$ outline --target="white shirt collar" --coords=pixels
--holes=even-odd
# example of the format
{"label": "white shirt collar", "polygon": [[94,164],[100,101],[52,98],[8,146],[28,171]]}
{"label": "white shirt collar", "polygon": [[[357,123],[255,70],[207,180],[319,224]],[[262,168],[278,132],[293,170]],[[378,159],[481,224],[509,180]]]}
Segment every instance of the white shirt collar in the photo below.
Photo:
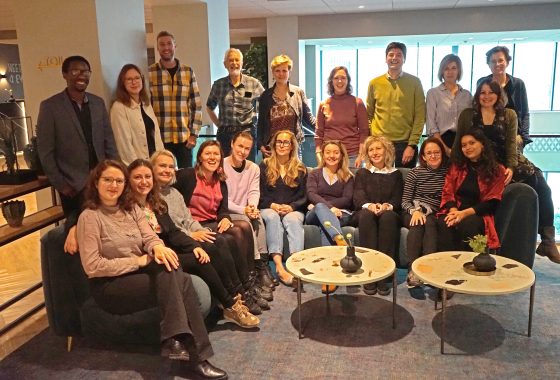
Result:
{"label": "white shirt collar", "polygon": [[372,165],[373,166],[369,169],[371,173],[389,174],[397,170],[397,169],[393,167],[389,167],[385,166],[383,169],[379,169],[376,167]]}
{"label": "white shirt collar", "polygon": [[[396,79],[397,79],[403,76],[404,75],[404,71],[401,70],[400,74],[398,75]],[[392,78],[389,74],[389,73],[388,71],[386,75],[388,79],[391,79],[396,80]]]}

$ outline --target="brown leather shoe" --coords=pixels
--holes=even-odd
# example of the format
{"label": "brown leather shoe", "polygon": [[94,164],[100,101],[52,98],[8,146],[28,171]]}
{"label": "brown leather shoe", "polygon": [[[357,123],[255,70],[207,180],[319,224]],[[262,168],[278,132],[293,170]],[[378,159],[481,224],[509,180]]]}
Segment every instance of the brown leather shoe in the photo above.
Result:
{"label": "brown leather shoe", "polygon": [[168,358],[172,360],[178,360],[189,361],[189,354],[186,348],[183,343],[178,340],[174,338],[170,338],[165,340],[162,344],[162,348],[161,355]]}

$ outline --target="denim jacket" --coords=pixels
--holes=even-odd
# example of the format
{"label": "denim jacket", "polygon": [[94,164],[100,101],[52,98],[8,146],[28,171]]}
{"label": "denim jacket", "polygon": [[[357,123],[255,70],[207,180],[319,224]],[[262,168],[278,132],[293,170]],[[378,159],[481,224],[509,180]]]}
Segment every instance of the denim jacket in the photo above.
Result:
{"label": "denim jacket", "polygon": [[[302,122],[309,128],[315,130],[316,126],[316,119],[312,114],[307,102],[307,99],[303,90],[298,87],[288,83],[289,87],[289,95],[287,99],[288,104],[293,108],[297,116],[296,129],[296,140],[301,144],[304,140]],[[270,118],[270,112],[275,103],[272,96],[276,85],[273,85],[272,87],[264,91],[259,100],[259,114],[257,127],[258,147],[266,146],[270,138],[271,123]]]}

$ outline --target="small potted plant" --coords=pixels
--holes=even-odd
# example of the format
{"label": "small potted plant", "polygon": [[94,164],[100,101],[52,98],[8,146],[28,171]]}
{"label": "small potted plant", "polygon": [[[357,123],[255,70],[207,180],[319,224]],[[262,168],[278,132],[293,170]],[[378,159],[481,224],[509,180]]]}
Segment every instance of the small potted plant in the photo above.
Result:
{"label": "small potted plant", "polygon": [[[352,235],[347,233],[345,240],[341,232],[336,229],[328,220],[324,224],[325,228],[333,228],[338,234],[337,238],[339,243],[347,243],[347,252],[345,257],[340,260],[340,265],[344,271],[349,273],[353,273],[360,269],[362,265],[362,260],[355,255],[355,248],[352,244]],[[340,244],[338,245],[344,245]]]}
{"label": "small potted plant", "polygon": [[472,238],[468,238],[469,245],[475,253],[480,253],[473,260],[473,264],[478,272],[489,272],[495,270],[496,261],[489,253],[489,248],[487,245],[487,235],[477,235]]}

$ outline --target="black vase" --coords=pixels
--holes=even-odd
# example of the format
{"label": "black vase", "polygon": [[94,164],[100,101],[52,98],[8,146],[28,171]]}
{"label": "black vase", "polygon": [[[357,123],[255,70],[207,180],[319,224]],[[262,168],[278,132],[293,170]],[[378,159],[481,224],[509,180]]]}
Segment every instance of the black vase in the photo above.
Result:
{"label": "black vase", "polygon": [[39,158],[37,144],[37,139],[35,135],[30,139],[30,143],[26,145],[23,151],[23,155],[29,169],[34,170],[40,175],[44,174],[42,166]]}
{"label": "black vase", "polygon": [[8,201],[1,204],[2,211],[3,215],[7,222],[10,227],[18,227],[22,225],[22,221],[24,217],[25,211],[25,201],[14,200],[16,201]]}
{"label": "black vase", "polygon": [[489,272],[495,269],[496,261],[489,253],[489,249],[487,246],[485,252],[478,255],[473,259],[473,263],[477,271],[482,272]]}
{"label": "black vase", "polygon": [[360,269],[362,265],[362,260],[355,255],[355,247],[347,246],[347,255],[340,260],[340,265],[344,271],[349,273],[353,273]]}

